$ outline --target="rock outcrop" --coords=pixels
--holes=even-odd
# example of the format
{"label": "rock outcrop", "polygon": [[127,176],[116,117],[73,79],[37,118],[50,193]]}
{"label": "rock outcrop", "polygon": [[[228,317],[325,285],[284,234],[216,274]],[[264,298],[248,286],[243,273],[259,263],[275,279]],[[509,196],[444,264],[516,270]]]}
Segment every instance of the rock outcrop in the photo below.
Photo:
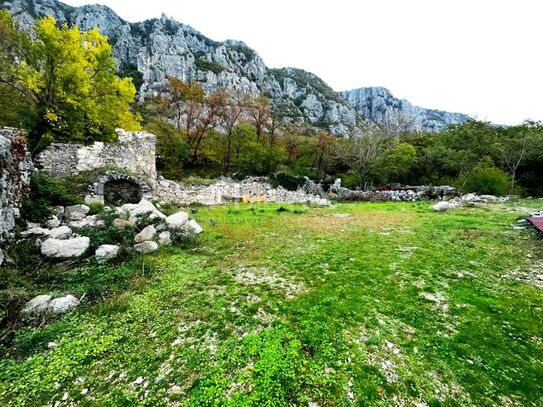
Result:
{"label": "rock outcrop", "polygon": [[390,91],[382,87],[366,87],[339,93],[357,112],[360,115],[379,125],[388,127],[400,131],[404,130],[415,131],[434,132],[443,130],[452,124],[460,124],[465,122],[471,118],[468,115],[423,108],[413,105],[408,101],[404,99],[401,100],[394,97]]}
{"label": "rock outcrop", "polygon": [[20,211],[23,200],[29,190],[30,178],[33,168],[32,161],[27,149],[27,144],[20,130],[9,128],[0,128],[0,241],[9,236],[15,226],[15,222],[20,216]]}

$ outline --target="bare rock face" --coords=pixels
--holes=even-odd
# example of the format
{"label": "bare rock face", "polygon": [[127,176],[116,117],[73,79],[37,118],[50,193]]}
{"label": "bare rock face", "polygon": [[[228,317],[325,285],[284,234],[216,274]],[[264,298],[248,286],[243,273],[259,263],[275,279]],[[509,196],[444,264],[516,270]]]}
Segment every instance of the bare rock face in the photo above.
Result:
{"label": "bare rock face", "polygon": [[468,115],[423,108],[412,105],[409,101],[395,98],[388,89],[380,87],[367,87],[341,92],[340,94],[356,111],[360,115],[380,125],[388,126],[399,130],[420,131],[428,131],[433,132],[443,130],[452,124],[460,124],[470,119]]}
{"label": "bare rock face", "polygon": [[191,27],[180,23],[165,16],[139,23],[129,23],[123,20],[107,7],[99,5],[89,5],[81,7],[69,7],[55,0],[7,0],[0,5],[11,10],[20,24],[29,30],[33,29],[33,18],[51,14],[61,22],[73,23],[85,30],[97,28],[109,38],[120,71],[135,77],[135,82],[140,88],[139,101],[162,92],[167,76],[175,77],[188,82],[200,82],[207,93],[222,87],[236,92],[265,93],[271,96],[272,104],[285,116],[315,125],[338,135],[352,134],[363,121],[354,109],[319,78],[308,72],[291,68],[279,69],[269,69],[258,54],[241,41],[230,40],[219,42],[209,39]]}
{"label": "bare rock face", "polygon": [[66,240],[62,240],[50,238],[43,242],[41,246],[41,254],[47,257],[55,259],[67,259],[80,257],[86,252],[90,244],[90,239],[87,237],[78,237]]}

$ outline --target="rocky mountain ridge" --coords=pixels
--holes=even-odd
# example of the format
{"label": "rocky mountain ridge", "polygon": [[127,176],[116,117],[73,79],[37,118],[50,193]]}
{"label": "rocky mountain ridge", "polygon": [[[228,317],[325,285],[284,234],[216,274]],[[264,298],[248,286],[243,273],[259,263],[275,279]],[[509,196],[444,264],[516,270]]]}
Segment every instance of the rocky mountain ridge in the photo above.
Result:
{"label": "rocky mountain ridge", "polygon": [[407,129],[417,131],[441,131],[453,124],[460,124],[470,119],[469,115],[458,113],[453,113],[432,109],[428,109],[412,105],[408,100],[395,98],[388,89],[381,87],[365,87],[363,88],[340,92],[340,95],[362,116],[376,123],[401,130]]}
{"label": "rocky mountain ridge", "polygon": [[[166,77],[171,76],[187,81],[197,81],[208,91],[222,87],[238,92],[265,93],[270,96],[273,105],[287,121],[303,121],[341,136],[359,135],[372,124],[372,119],[378,123],[385,115],[374,114],[373,110],[365,108],[369,101],[358,103],[363,99],[335,92],[323,81],[313,74],[296,68],[269,69],[258,54],[241,41],[230,40],[219,42],[209,39],[193,28],[165,16],[138,23],[130,23],[122,19],[111,9],[102,5],[69,6],[56,0],[9,0],[0,2],[0,6],[9,10],[22,27],[31,31],[36,18],[52,15],[60,22],[76,25],[84,30],[98,28],[111,42],[121,75],[133,77],[139,92],[140,102],[149,96],[160,94]],[[439,127],[432,120],[418,119],[420,130],[434,130]],[[418,110],[406,109],[409,114],[420,114]],[[426,129],[426,123],[431,123],[430,127]],[[388,99],[381,103],[387,105]]]}

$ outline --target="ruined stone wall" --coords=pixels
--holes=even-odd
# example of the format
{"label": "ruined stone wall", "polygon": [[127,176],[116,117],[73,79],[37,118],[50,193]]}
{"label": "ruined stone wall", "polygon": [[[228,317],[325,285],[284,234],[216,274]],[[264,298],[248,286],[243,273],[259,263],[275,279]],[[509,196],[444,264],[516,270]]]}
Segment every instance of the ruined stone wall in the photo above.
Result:
{"label": "ruined stone wall", "polygon": [[80,172],[102,168],[119,168],[146,179],[149,183],[154,183],[157,177],[155,159],[156,137],[150,133],[142,132],[128,132],[121,130],[117,130],[118,136],[118,143],[109,143],[97,142],[87,146],[76,144],[70,144],[54,143],[38,155],[35,160],[36,166],[41,170],[57,176],[64,176]]}
{"label": "ruined stone wall", "polygon": [[15,221],[20,215],[20,210],[22,202],[29,190],[30,178],[33,170],[33,166],[31,158],[27,148],[26,140],[20,130],[12,128],[0,128],[0,241],[9,236],[15,225]]}
{"label": "ruined stone wall", "polygon": [[301,189],[294,191],[290,191],[280,187],[274,188],[266,178],[258,178],[254,177],[238,182],[228,179],[223,179],[211,185],[188,185],[164,179],[159,179],[154,195],[156,199],[160,201],[185,205],[196,203],[207,205],[215,205],[230,202],[241,202],[244,197],[262,197],[264,202],[289,203],[302,203],[318,205],[328,205],[329,201],[316,195],[310,194]]}

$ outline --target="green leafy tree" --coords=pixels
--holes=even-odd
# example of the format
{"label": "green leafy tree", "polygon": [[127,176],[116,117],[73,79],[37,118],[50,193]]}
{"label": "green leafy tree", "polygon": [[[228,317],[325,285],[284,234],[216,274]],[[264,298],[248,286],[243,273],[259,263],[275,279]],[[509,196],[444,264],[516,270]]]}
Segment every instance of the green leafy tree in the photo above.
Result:
{"label": "green leafy tree", "polygon": [[7,11],[0,11],[0,82],[9,87],[22,98],[31,101],[28,108],[35,113],[35,120],[29,127],[29,138],[32,149],[41,148],[43,142],[55,141],[80,142],[88,142],[96,140],[109,141],[115,139],[115,127],[122,127],[128,130],[139,130],[141,119],[130,111],[130,106],[134,101],[136,91],[131,78],[120,79],[117,75],[111,48],[107,41],[96,29],[82,33],[77,27],[59,26],[53,17],[47,17],[36,21],[35,34],[32,38],[26,33],[18,29]]}
{"label": "green leafy tree", "polygon": [[496,167],[490,156],[484,156],[481,160],[473,169],[460,174],[458,181],[459,186],[466,192],[474,192],[482,194],[505,195],[510,192],[510,177],[506,172]]}
{"label": "green leafy tree", "polygon": [[411,167],[415,162],[417,157],[416,149],[410,144],[397,142],[380,156],[374,168],[375,178],[380,180],[383,183],[394,182],[398,182],[402,181],[409,171]]}

